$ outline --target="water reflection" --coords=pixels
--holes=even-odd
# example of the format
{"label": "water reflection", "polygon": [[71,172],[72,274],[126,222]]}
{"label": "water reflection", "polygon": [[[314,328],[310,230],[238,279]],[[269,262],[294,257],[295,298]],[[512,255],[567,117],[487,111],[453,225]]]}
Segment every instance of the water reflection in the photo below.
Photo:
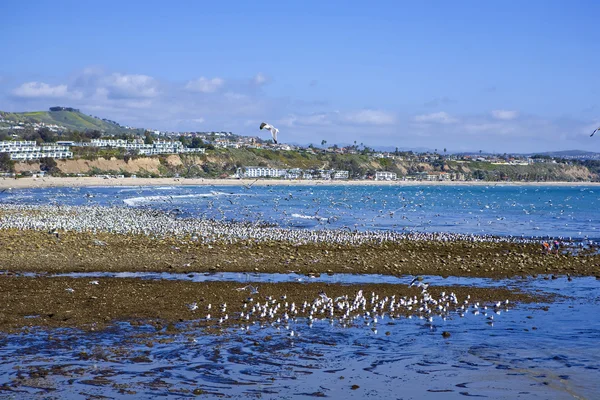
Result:
{"label": "water reflection", "polygon": [[[531,291],[563,294],[553,304],[523,304],[501,314],[501,322],[493,325],[471,315],[435,320],[434,324],[417,319],[383,319],[375,329],[361,318],[345,328],[328,320],[315,320],[311,327],[304,319],[290,324],[290,328],[253,324],[243,331],[237,326],[219,329],[180,325],[177,330],[149,325],[134,326],[124,322],[102,332],[83,332],[69,329],[27,332],[0,336],[0,393],[5,396],[28,397],[32,395],[83,398],[99,395],[118,398],[127,396],[146,397],[164,396],[185,397],[200,394],[241,397],[258,396],[265,398],[298,397],[366,397],[389,398],[405,397],[426,398],[462,398],[466,396],[484,396],[494,398],[539,398],[543,399],[594,398],[600,390],[597,378],[600,367],[600,317],[597,311],[600,298],[600,282],[592,278],[576,278],[572,281],[531,279],[518,282],[519,287]],[[454,278],[464,285],[472,278]],[[452,333],[445,338],[442,332]]]}

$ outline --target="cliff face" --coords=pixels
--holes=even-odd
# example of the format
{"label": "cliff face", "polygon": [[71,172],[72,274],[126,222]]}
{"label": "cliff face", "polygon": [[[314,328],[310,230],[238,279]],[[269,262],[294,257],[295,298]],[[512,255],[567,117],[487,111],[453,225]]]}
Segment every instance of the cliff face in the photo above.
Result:
{"label": "cliff face", "polygon": [[[303,155],[291,152],[255,151],[237,149],[216,151],[205,155],[177,155],[129,158],[125,160],[112,157],[102,157],[92,160],[84,159],[56,160],[56,169],[59,173],[72,175],[79,174],[99,174],[103,173],[124,174],[136,174],[140,176],[172,176],[176,174],[188,177],[220,177],[233,175],[238,167],[258,165],[276,168],[329,169],[349,170],[352,176],[360,176],[380,170],[396,172],[399,177],[420,172],[430,172],[439,171],[463,173],[467,179],[476,179],[486,181],[576,181],[599,180],[598,174],[581,165],[575,165],[544,163],[520,166],[516,165],[497,165],[481,162],[443,162],[429,163],[394,160],[379,160],[365,156],[351,155],[346,156],[334,155]],[[17,162],[15,166],[16,173],[27,172],[35,173],[40,170],[40,162]]]}
{"label": "cliff face", "polygon": [[[136,173],[144,171],[158,174],[160,162],[158,158],[140,158],[126,161],[114,158],[109,159],[99,158],[95,160],[76,159],[66,160],[56,160],[57,167],[63,174],[86,174],[92,171],[125,171],[131,173]],[[31,164],[21,162],[14,165],[17,172],[36,172],[40,170],[40,164],[36,162]]]}

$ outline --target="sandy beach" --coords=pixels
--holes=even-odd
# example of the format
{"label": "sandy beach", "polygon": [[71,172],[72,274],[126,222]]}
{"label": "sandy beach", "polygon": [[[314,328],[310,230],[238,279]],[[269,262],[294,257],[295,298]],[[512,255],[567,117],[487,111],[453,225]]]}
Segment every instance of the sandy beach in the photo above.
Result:
{"label": "sandy beach", "polygon": [[280,185],[285,186],[352,185],[363,186],[367,185],[374,186],[411,186],[434,185],[457,186],[461,185],[470,186],[474,185],[487,186],[541,186],[600,186],[600,182],[496,182],[474,181],[391,181],[357,180],[294,180],[272,179],[209,179],[197,178],[193,179],[181,178],[111,178],[89,177],[47,177],[39,178],[28,177],[19,179],[6,178],[0,179],[0,190],[12,188],[16,189],[31,188],[64,187],[126,186],[227,186],[240,186],[250,184],[260,186]]}

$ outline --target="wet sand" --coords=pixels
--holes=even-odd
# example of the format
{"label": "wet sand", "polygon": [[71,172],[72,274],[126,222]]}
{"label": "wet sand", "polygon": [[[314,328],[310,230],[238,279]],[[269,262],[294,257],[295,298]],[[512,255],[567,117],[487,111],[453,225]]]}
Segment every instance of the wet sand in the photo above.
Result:
{"label": "wet sand", "polygon": [[[551,279],[560,275],[585,276],[600,276],[600,254],[544,255],[535,244],[408,241],[391,244],[354,246],[312,245],[297,246],[286,243],[268,243],[259,245],[248,243],[210,245],[178,239],[155,239],[144,236],[130,236],[102,233],[63,233],[58,237],[44,232],[5,230],[0,232],[0,248],[1,270],[6,271],[0,278],[0,330],[11,330],[29,326],[68,327],[100,327],[115,321],[136,319],[155,320],[161,325],[205,317],[187,309],[186,303],[198,302],[200,312],[202,304],[231,304],[231,312],[238,313],[249,292],[234,290],[245,285],[239,282],[215,282],[153,281],[136,279],[47,277],[45,273],[88,272],[227,272],[296,273],[315,276],[339,273],[359,274],[460,276],[497,278],[546,274]],[[278,298],[284,294],[298,302],[314,300],[322,290],[330,296],[353,295],[360,289],[385,295],[414,295],[420,290],[402,285],[348,285],[317,283],[280,283],[276,284],[260,284],[260,295]],[[450,288],[434,287],[433,291],[453,290],[461,298],[468,294],[481,301],[536,301],[535,297],[504,289]],[[19,275],[26,272],[43,274],[34,278]],[[99,285],[90,284],[91,280],[99,280]]]}
{"label": "wet sand", "polygon": [[556,255],[542,254],[541,245],[530,243],[456,241],[452,242],[407,240],[396,243],[365,245],[294,244],[283,242],[219,244],[173,238],[159,239],[141,235],[136,236],[101,233],[86,233],[64,232],[58,238],[45,232],[12,230],[0,230],[0,251],[1,269],[18,272],[90,272],[94,271],[125,272],[245,272],[319,274],[326,273],[346,273],[361,274],[462,276],[499,278],[545,274],[584,276],[600,276],[600,255],[595,253],[570,255],[568,249],[561,250],[566,254]]}
{"label": "wet sand", "polygon": [[[187,328],[239,325],[247,322],[239,317],[250,297],[255,302],[265,303],[267,296],[279,302],[300,305],[305,301],[312,303],[322,292],[333,298],[346,295],[353,299],[360,289],[369,295],[373,292],[380,296],[419,296],[421,289],[404,285],[374,284],[348,285],[317,283],[256,283],[259,293],[253,295],[247,290],[240,290],[246,285],[239,282],[198,282],[109,278],[31,277],[7,276],[1,278],[0,303],[0,330],[11,331],[28,327],[75,327],[94,330],[99,330],[116,321],[128,321],[134,324],[151,324],[159,331],[166,329],[171,333],[178,331],[173,325],[182,322],[195,322]],[[442,287],[438,286],[428,289],[433,297],[444,291],[453,291],[462,302],[469,294],[472,302],[491,305],[495,302],[509,300],[509,303],[540,301],[541,297],[516,292],[501,288]],[[196,303],[199,308],[193,311],[186,305]],[[300,312],[297,317],[307,318],[309,312]],[[270,320],[253,317],[251,322]],[[226,315],[228,319],[219,324],[218,319]],[[227,303],[227,309],[223,312],[219,307]],[[211,320],[206,320],[207,314],[211,314]],[[403,316],[409,315],[406,311],[402,311]],[[98,284],[90,284],[96,280]]]}
{"label": "wet sand", "polygon": [[295,180],[273,179],[211,179],[195,178],[191,179],[181,178],[116,178],[82,177],[51,177],[37,178],[27,177],[18,179],[6,178],[0,179],[0,190],[9,189],[60,187],[122,186],[240,186],[250,184],[260,186],[268,186],[272,185],[287,186],[348,185],[355,185],[396,186],[400,187],[405,186],[436,185],[456,186],[463,185],[469,186],[473,185],[486,186],[505,186],[509,185],[520,186],[599,186],[600,182],[495,182],[473,181],[410,181],[338,180]]}

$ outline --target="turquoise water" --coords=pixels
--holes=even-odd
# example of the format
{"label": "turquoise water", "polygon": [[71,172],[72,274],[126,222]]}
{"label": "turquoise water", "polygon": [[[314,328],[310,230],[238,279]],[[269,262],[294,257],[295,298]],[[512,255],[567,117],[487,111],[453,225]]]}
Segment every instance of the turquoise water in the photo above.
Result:
{"label": "turquoise water", "polygon": [[315,186],[311,187],[303,186],[253,186],[249,189],[239,186],[224,187],[196,186],[63,188],[12,190],[0,194],[0,202],[24,204],[115,205],[130,207],[154,208],[173,212],[181,217],[208,218],[241,221],[261,221],[291,228],[416,231],[421,232],[447,232],[506,236],[555,237],[598,241],[600,237],[600,189],[595,187],[542,186],[413,186],[405,187],[383,186]]}

